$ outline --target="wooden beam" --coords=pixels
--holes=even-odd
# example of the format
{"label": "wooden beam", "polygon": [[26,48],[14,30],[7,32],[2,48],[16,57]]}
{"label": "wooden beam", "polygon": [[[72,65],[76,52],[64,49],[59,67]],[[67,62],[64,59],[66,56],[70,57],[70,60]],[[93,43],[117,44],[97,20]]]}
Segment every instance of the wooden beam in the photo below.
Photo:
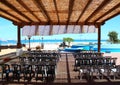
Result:
{"label": "wooden beam", "polygon": [[11,9],[17,13],[31,22],[33,21],[27,16],[23,14],[23,13],[16,9],[17,8],[12,5],[6,0],[1,0],[1,3],[7,6]]}
{"label": "wooden beam", "polygon": [[19,3],[20,4],[28,11],[40,22],[42,21],[33,13],[29,7],[27,7],[25,3],[21,0],[17,0]]}
{"label": "wooden beam", "polygon": [[58,20],[58,25],[60,21],[60,19],[59,18],[57,5],[56,0],[52,0],[54,1],[54,4],[57,16]]}
{"label": "wooden beam", "polygon": [[74,1],[76,0],[69,0],[69,5],[68,14],[68,18],[66,26],[66,31],[67,31],[70,20],[70,19],[72,12],[73,7],[74,5]]}
{"label": "wooden beam", "polygon": [[43,5],[41,0],[33,0],[36,5],[42,12],[44,16],[48,21],[49,23],[51,21],[49,15],[45,9],[44,5]]}
{"label": "wooden beam", "polygon": [[69,22],[69,24],[66,22],[61,22],[58,24],[58,22],[26,22],[22,23],[24,22],[18,23],[19,22],[14,22],[15,25],[23,25],[21,26],[27,25],[68,25],[66,24],[70,25],[84,25],[82,24],[87,25],[92,25],[102,23],[100,22],[95,22],[97,23],[90,22],[82,23],[84,22],[79,22],[76,24],[76,22]]}
{"label": "wooden beam", "polygon": [[95,20],[96,23],[99,19],[100,19],[113,11],[119,7],[120,7],[120,3],[118,4],[108,11]]}
{"label": "wooden beam", "polygon": [[88,1],[85,7],[80,15],[77,20],[76,23],[78,23],[80,18],[81,18],[85,11],[89,6],[92,1],[93,0],[88,0]]}
{"label": "wooden beam", "polygon": [[103,21],[101,22],[104,22],[118,15],[120,15],[120,12],[118,12],[116,13],[110,17],[106,19]]}
{"label": "wooden beam", "polygon": [[[6,19],[11,21],[11,22],[15,23],[19,23],[18,22],[5,16],[4,15],[0,15],[2,17]],[[16,24],[16,25],[17,25],[18,24]]]}
{"label": "wooden beam", "polygon": [[18,17],[9,13],[9,12],[0,8],[0,12],[1,11],[10,16],[16,19],[21,22],[25,22],[22,20]]}
{"label": "wooden beam", "polygon": [[69,24],[70,19],[72,12],[72,10],[74,5],[74,1],[76,0],[69,0],[69,7],[68,11],[69,9],[68,14],[68,18],[67,23]]}
{"label": "wooden beam", "polygon": [[94,12],[84,21],[87,22],[93,17],[94,17],[95,14],[99,13],[99,12],[101,9],[102,8],[105,6],[107,5],[105,4],[107,4],[112,0],[104,0],[96,10],[94,10]]}

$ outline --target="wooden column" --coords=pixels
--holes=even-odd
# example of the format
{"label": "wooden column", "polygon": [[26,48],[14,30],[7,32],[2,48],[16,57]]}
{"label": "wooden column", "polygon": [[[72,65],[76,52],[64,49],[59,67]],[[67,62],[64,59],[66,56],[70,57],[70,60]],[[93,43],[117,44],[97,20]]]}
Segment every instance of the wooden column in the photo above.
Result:
{"label": "wooden column", "polygon": [[17,31],[17,48],[22,48],[21,41],[21,29],[20,31],[21,27],[22,26],[18,26]]}
{"label": "wooden column", "polygon": [[98,52],[100,52],[101,46],[101,26],[102,25],[98,24],[96,26],[98,29]]}

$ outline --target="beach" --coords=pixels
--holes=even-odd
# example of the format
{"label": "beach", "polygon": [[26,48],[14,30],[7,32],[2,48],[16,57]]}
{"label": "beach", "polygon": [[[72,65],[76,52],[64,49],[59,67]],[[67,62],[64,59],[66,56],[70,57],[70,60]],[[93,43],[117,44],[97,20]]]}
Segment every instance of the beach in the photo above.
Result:
{"label": "beach", "polygon": [[[45,44],[44,45],[44,49],[40,49],[43,50],[57,50],[59,47],[59,43],[55,43],[54,45],[54,43],[50,44],[51,43],[47,43]],[[6,49],[1,49],[0,56],[13,52],[17,52],[17,49],[15,48],[8,48]],[[39,46],[41,47],[41,44],[37,43],[31,43],[30,46],[31,50],[36,50],[36,47]],[[26,46],[21,48],[23,52],[24,51],[27,51],[28,47],[29,49],[29,44],[26,44]]]}

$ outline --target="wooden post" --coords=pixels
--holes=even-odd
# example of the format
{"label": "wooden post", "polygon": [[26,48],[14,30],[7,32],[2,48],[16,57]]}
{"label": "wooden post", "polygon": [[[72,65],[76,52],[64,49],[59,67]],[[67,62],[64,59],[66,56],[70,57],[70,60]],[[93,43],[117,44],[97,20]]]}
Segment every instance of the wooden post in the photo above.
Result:
{"label": "wooden post", "polygon": [[98,29],[98,52],[100,52],[101,46],[101,26],[102,25],[98,24],[96,26]]}
{"label": "wooden post", "polygon": [[22,48],[21,41],[21,33],[20,28],[22,27],[18,26],[17,35],[18,33],[17,38],[17,48]]}

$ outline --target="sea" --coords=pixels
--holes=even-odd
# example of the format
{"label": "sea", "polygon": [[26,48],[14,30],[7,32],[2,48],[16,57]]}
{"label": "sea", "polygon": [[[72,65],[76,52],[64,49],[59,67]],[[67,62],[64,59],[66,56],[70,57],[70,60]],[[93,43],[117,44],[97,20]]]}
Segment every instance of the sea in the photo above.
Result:
{"label": "sea", "polygon": [[[101,40],[101,52],[120,52],[120,44],[112,44],[108,42],[106,41],[108,40]],[[50,44],[54,44],[59,43],[60,45],[63,41],[64,40],[53,39],[55,40],[50,39],[52,40],[48,39],[44,39],[42,40],[30,40],[30,43],[39,43]],[[77,39],[73,41],[73,43],[77,43],[79,45],[85,43],[87,43],[89,45],[93,45],[93,47],[94,49],[92,50],[97,50],[98,45],[97,47],[98,40],[86,40],[88,39],[82,40],[77,40]],[[9,40],[5,41],[0,41],[0,46],[13,45],[17,45],[17,40]],[[29,40],[21,40],[21,43],[24,44],[29,44]]]}
{"label": "sea", "polygon": [[[64,40],[60,40],[54,39],[55,40],[50,39],[52,40],[48,39],[43,39],[45,40],[30,40],[30,43],[62,43],[63,41]],[[4,45],[2,46],[7,45],[16,45],[17,44],[17,40],[10,40],[2,41],[1,39],[0,44],[0,45]],[[95,40],[74,40],[73,42],[77,43],[81,43],[85,42],[90,43],[97,43],[99,41]],[[29,40],[21,40],[21,43],[24,44],[28,44],[29,42]],[[106,40],[101,40],[102,43],[106,43],[108,41]]]}

